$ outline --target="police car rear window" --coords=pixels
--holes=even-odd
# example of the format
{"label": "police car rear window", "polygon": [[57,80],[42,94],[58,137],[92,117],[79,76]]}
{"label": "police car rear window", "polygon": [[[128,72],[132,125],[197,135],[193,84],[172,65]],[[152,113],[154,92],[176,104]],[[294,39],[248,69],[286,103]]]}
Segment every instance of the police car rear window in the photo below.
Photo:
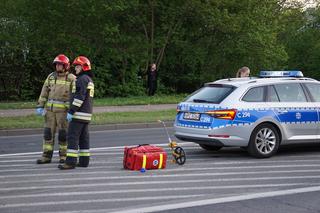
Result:
{"label": "police car rear window", "polygon": [[264,100],[264,95],[265,87],[254,87],[256,88],[251,88],[244,96],[242,100],[248,102],[263,102]]}
{"label": "police car rear window", "polygon": [[192,94],[188,97],[187,97],[185,101],[187,102],[204,103],[213,103],[218,104],[224,100],[236,87],[230,85],[216,84],[209,84],[204,87],[198,90]]}

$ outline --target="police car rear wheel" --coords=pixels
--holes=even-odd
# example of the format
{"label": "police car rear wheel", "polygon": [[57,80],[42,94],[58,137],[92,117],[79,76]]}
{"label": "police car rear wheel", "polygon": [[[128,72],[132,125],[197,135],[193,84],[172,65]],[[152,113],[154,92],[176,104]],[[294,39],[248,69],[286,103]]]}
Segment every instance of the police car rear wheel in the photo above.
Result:
{"label": "police car rear wheel", "polygon": [[265,158],[273,156],[277,151],[280,143],[280,139],[279,134],[276,128],[271,124],[262,124],[255,128],[251,136],[248,148],[248,152],[253,156],[259,158]]}
{"label": "police car rear wheel", "polygon": [[199,144],[200,147],[206,150],[211,151],[218,151],[223,147],[217,146],[215,146],[203,144]]}

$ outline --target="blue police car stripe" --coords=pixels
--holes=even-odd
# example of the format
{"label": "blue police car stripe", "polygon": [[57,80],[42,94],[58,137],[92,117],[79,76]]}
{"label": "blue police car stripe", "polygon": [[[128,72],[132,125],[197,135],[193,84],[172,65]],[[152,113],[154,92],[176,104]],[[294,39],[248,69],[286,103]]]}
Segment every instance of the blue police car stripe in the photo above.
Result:
{"label": "blue police car stripe", "polygon": [[[276,108],[262,108],[242,109],[238,109],[236,116],[234,120],[212,119],[210,123],[209,122],[193,121],[183,119],[183,112],[178,113],[176,120],[176,125],[179,126],[192,128],[215,129],[234,126],[240,126],[251,125],[259,119],[265,117],[271,117],[283,124],[299,124],[304,123],[308,124],[319,123],[318,118],[318,112],[320,109],[303,107],[299,108],[295,107],[282,107]],[[210,110],[216,110],[227,109],[229,108],[216,107],[218,108],[207,105],[196,105],[180,104],[178,106],[178,110],[185,111],[203,113]],[[208,116],[210,115],[202,114],[202,116]],[[283,114],[282,111],[287,111]]]}

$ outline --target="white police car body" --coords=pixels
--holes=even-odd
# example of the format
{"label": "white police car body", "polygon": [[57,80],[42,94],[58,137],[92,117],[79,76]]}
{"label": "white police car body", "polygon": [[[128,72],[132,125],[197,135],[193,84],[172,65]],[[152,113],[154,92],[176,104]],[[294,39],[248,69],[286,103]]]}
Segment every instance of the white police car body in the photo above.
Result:
{"label": "white police car body", "polygon": [[175,128],[175,135],[178,139],[197,143],[203,148],[209,150],[218,150],[224,146],[231,146],[246,147],[248,151],[252,156],[259,157],[270,157],[276,153],[280,144],[299,142],[315,142],[319,141],[320,135],[319,123],[320,103],[320,82],[310,78],[304,78],[300,71],[278,71],[274,72],[266,71],[262,71],[259,78],[238,78],[218,80],[214,82],[208,83],[202,88],[192,94],[177,106],[177,114],[174,126]]}

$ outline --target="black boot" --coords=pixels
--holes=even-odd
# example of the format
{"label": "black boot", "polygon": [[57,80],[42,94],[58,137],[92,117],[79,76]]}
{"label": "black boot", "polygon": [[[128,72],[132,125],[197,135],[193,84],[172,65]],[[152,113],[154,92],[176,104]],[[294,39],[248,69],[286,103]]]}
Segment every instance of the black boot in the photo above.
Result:
{"label": "black boot", "polygon": [[75,165],[61,164],[57,166],[59,167],[58,168],[62,170],[67,170],[76,168],[75,167]]}
{"label": "black boot", "polygon": [[37,160],[36,163],[39,164],[46,164],[51,163],[51,159],[49,158],[42,157],[42,158]]}

